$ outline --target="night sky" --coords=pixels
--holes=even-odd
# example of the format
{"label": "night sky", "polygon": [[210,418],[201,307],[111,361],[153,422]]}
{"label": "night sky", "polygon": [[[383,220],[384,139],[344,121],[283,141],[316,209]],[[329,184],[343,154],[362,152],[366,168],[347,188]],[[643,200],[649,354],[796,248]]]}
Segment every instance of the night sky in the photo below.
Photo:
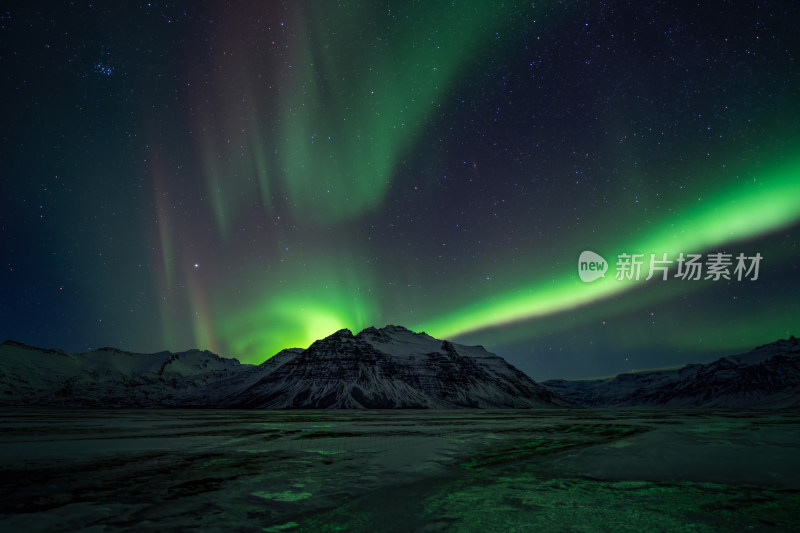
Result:
{"label": "night sky", "polygon": [[[142,352],[198,348],[257,364],[285,347],[304,346],[339,329],[396,324],[459,342],[484,345],[536,379],[603,376],[633,369],[706,361],[800,332],[800,4],[792,2],[584,2],[393,1],[131,2],[5,2],[0,19],[0,76],[2,80],[0,338],[76,352],[107,346]],[[611,265],[605,277],[587,284],[579,279],[578,258],[585,249],[597,253]],[[614,279],[620,254],[644,254],[640,281]],[[676,278],[679,254],[701,254],[702,279]],[[729,278],[705,279],[712,254],[730,254]],[[651,256],[666,253],[672,269],[646,281]],[[738,254],[760,270],[737,280]]]}

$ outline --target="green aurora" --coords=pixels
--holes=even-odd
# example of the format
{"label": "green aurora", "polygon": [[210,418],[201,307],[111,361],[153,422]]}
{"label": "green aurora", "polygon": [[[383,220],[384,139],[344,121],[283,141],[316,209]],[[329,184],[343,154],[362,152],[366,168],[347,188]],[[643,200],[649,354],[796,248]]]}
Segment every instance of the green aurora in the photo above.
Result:
{"label": "green aurora", "polygon": [[[82,351],[104,344],[141,352],[199,348],[258,364],[284,348],[305,346],[338,330],[397,324],[441,338],[484,345],[538,379],[618,372],[633,366],[697,362],[719,351],[744,350],[799,331],[800,135],[798,49],[791,24],[797,5],[767,18],[757,5],[713,6],[464,2],[346,2],[84,8],[52,14],[55,33],[34,21],[15,31],[14,48],[31,54],[7,56],[9,79],[26,81],[8,89],[8,175],[3,232],[7,254],[2,335],[29,343]],[[758,281],[616,281],[612,267],[621,253],[666,254],[719,252],[763,256]],[[577,258],[584,249],[600,254],[612,265],[605,279],[583,284],[578,277]],[[80,49],[67,36],[79,31],[65,21],[82,21]],[[48,34],[46,46],[33,39],[32,27]],[[132,24],[141,30],[122,43]]]}
{"label": "green aurora", "polygon": [[[578,281],[574,260],[583,248],[561,249],[553,267],[525,272],[518,264],[530,258],[530,250],[501,258],[492,269],[506,280],[502,289],[461,291],[466,281],[455,275],[445,286],[425,288],[424,274],[412,269],[397,282],[387,280],[377,261],[370,260],[370,247],[352,236],[361,236],[360,224],[388,204],[399,161],[417,148],[421,136],[476,53],[487,50],[498,34],[517,30],[505,11],[478,1],[457,13],[440,4],[413,7],[387,34],[382,26],[364,23],[380,15],[369,7],[355,14],[331,5],[295,20],[296,47],[279,104],[258,106],[269,95],[254,89],[260,66],[245,58],[228,75],[250,80],[238,96],[225,99],[225,123],[208,126],[197,150],[203,156],[206,188],[222,249],[243,255],[231,233],[244,214],[259,204],[268,216],[289,221],[275,227],[270,244],[282,258],[247,262],[242,273],[227,283],[191,282],[189,306],[194,343],[256,363],[287,347],[303,347],[344,327],[356,331],[370,325],[397,322],[441,338],[451,338],[574,310],[629,292],[655,292],[651,284],[605,279],[589,285]],[[618,253],[694,253],[720,250],[797,223],[800,217],[800,167],[797,160],[780,160],[749,169],[744,162],[738,174],[722,173],[692,180],[686,191],[637,231],[604,230],[583,245],[613,259]],[[630,296],[617,313],[682,292],[699,290],[709,282],[672,282],[660,297]],[[163,312],[165,336],[180,326],[179,313],[169,307]],[[229,44],[234,56],[248,57],[243,42],[231,35]],[[221,140],[238,148],[239,157],[219,158]],[[166,253],[180,246],[166,238],[161,249]],[[778,330],[791,329],[795,322],[786,315]],[[178,254],[164,262],[193,264]],[[487,337],[502,340],[502,332]],[[193,278],[191,265],[184,274]]]}
{"label": "green aurora", "polygon": [[[660,222],[654,230],[627,245],[623,244],[604,248],[614,252],[608,256],[614,258],[619,254],[645,254],[646,259],[653,252],[659,259],[664,252],[673,261],[681,252],[694,253],[726,249],[734,244],[800,222],[800,161],[793,160],[765,172],[762,177],[727,188],[691,209],[676,210],[672,216]],[[615,280],[612,271],[603,279],[591,284],[585,284],[578,279],[576,268],[572,268],[549,280],[524,286],[519,290],[478,302],[443,317],[426,322],[419,327],[444,338],[477,330],[564,311],[588,304],[620,293],[642,287],[642,282],[634,280]],[[646,260],[641,272],[641,280],[645,280],[650,270]],[[794,323],[788,316],[787,325]],[[669,276],[675,275],[673,267]]]}

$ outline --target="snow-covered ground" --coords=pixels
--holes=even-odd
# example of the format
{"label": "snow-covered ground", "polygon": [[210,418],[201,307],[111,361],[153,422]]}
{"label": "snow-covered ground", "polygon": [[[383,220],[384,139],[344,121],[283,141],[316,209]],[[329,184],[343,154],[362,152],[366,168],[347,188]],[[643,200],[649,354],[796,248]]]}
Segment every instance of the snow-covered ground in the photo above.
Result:
{"label": "snow-covered ground", "polygon": [[58,410],[7,409],[0,411],[0,531],[503,531],[800,531],[800,411],[682,410],[456,410],[428,411]]}

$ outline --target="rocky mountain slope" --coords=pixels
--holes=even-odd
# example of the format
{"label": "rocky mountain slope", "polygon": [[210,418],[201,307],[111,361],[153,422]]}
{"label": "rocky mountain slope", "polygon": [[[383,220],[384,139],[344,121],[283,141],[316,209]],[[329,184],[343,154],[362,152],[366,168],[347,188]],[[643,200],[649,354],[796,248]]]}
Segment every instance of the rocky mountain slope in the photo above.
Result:
{"label": "rocky mountain slope", "polygon": [[520,408],[565,406],[570,405],[555,394],[537,384],[523,373],[480,346],[465,346],[435,339],[423,333],[417,334],[398,326],[388,326],[382,329],[368,328],[354,336],[349,330],[342,330],[311,345],[307,350],[294,352],[274,364],[270,359],[263,366],[277,366],[242,394],[228,398],[230,406],[268,408],[457,408],[462,407],[485,408]]}
{"label": "rocky mountain slope", "polygon": [[621,374],[612,378],[595,380],[549,380],[542,384],[578,405],[586,407],[610,407],[635,406],[664,407],[769,408],[800,407],[800,340],[793,337],[761,346],[747,353],[725,357],[706,364],[690,364],[678,369],[645,371]]}

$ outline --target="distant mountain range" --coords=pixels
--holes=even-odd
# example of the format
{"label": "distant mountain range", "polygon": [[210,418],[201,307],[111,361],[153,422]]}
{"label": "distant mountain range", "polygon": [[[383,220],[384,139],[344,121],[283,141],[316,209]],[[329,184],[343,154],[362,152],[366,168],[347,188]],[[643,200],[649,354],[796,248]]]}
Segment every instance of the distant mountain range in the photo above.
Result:
{"label": "distant mountain range", "polygon": [[209,351],[192,350],[176,353],[137,354],[108,347],[78,354],[31,347],[11,340],[0,345],[0,405],[113,408],[169,407],[286,409],[295,408],[527,408],[570,407],[571,403],[538,384],[501,358],[478,346],[467,346],[440,340],[395,325],[378,329],[369,327],[354,336],[349,330],[341,330],[305,349],[283,350],[260,365],[241,364],[238,360],[220,357]]}
{"label": "distant mountain range", "polygon": [[720,358],[708,364],[690,364],[678,369],[645,371],[621,374],[612,378],[592,380],[549,380],[542,384],[578,405],[585,407],[667,407],[672,408],[695,407],[720,408],[800,408],[800,340],[793,337],[758,347],[748,353]]}
{"label": "distant mountain range", "polygon": [[469,346],[443,341],[396,325],[378,329],[370,327],[355,335],[343,329],[303,349],[285,349],[259,365],[250,365],[206,351],[164,352],[143,355],[107,347],[81,354],[36,348],[9,340],[0,345],[0,406],[31,406],[121,408],[252,408],[256,409],[327,408],[533,408],[564,407],[773,408],[800,407],[800,340],[792,337],[759,347],[747,353],[725,357],[706,364],[691,364],[676,369],[643,371],[594,380],[551,380],[538,384],[500,357],[479,346]]}

